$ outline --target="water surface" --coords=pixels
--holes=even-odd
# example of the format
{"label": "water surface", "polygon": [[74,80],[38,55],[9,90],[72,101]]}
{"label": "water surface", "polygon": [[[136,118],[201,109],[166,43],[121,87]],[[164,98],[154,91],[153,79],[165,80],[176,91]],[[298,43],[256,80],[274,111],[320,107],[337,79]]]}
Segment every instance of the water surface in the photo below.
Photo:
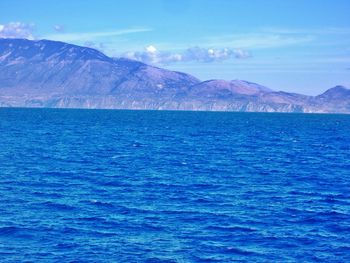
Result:
{"label": "water surface", "polygon": [[35,109],[0,109],[0,262],[278,262],[350,262],[350,116],[340,115],[186,112],[81,110]]}

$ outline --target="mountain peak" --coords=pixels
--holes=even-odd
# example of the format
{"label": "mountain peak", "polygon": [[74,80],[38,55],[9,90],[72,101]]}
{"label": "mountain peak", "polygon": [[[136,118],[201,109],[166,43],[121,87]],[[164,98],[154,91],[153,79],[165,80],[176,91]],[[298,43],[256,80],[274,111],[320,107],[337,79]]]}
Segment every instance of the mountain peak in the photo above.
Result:
{"label": "mountain peak", "polygon": [[329,89],[317,97],[327,99],[340,99],[345,97],[349,97],[350,99],[350,89],[347,88],[341,85],[338,85],[334,87]]}
{"label": "mountain peak", "polygon": [[16,39],[12,39],[0,38],[0,54],[7,54],[8,60],[25,59],[47,60],[48,58],[65,59],[75,60],[80,59],[97,59],[112,60],[101,52],[92,48],[82,47],[75,45],[62,42],[43,39],[39,40]]}
{"label": "mountain peak", "polygon": [[331,89],[336,90],[350,90],[346,87],[341,85],[338,85],[330,89],[331,91]]}

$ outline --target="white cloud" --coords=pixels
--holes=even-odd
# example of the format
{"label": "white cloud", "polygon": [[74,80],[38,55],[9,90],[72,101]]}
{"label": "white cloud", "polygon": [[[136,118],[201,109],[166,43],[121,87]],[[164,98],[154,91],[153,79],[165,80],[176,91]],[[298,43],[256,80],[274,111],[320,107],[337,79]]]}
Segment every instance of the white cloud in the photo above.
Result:
{"label": "white cloud", "polygon": [[30,24],[19,22],[9,22],[11,23],[4,24],[0,24],[0,38],[24,38],[32,40],[35,39],[34,35],[33,34],[34,28],[34,24]]}
{"label": "white cloud", "polygon": [[146,51],[149,53],[156,53],[157,51],[157,50],[153,45],[149,45],[151,46],[146,47]]}
{"label": "white cloud", "polygon": [[64,27],[61,25],[54,25],[53,28],[56,32],[63,32],[64,31]]}
{"label": "white cloud", "polygon": [[168,64],[173,62],[180,61],[182,60],[182,56],[179,54],[175,54],[168,52],[161,52],[156,49],[153,45],[149,45],[151,46],[146,47],[144,51],[136,52],[128,52],[122,55],[127,58],[140,61],[149,64]]}
{"label": "white cloud", "polygon": [[84,44],[84,46],[98,50],[102,52],[104,51],[105,47],[104,43],[98,43],[90,41],[86,41]]}
{"label": "white cloud", "polygon": [[241,49],[235,49],[234,52],[236,58],[241,58],[239,59],[251,57],[250,53],[245,50]]}
{"label": "white cloud", "polygon": [[250,54],[246,51],[241,49],[223,48],[216,49],[212,48],[207,49],[207,48],[194,47],[187,49],[184,53],[184,60],[187,61],[194,61],[209,62],[227,60],[227,59],[236,58],[241,59],[250,57]]}
{"label": "white cloud", "polygon": [[122,55],[128,58],[151,64],[168,64],[181,61],[184,62],[192,61],[203,62],[210,62],[221,61],[234,58],[238,59],[242,59],[247,58],[251,56],[247,51],[241,49],[223,48],[219,49],[213,48],[206,48],[194,47],[186,49],[180,52],[170,52],[160,51],[152,45],[146,47],[144,51],[136,52],[128,52]]}

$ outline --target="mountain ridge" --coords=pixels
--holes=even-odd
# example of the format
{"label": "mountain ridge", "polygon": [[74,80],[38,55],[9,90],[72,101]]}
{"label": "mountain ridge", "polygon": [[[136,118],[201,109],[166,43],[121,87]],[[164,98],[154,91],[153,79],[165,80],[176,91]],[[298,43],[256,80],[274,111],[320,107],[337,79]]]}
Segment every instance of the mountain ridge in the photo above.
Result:
{"label": "mountain ridge", "polygon": [[0,107],[37,107],[82,108],[131,109],[233,111],[329,113],[350,113],[350,90],[342,86],[332,88],[317,96],[310,96],[273,90],[258,84],[242,80],[221,80],[215,79],[202,81],[187,73],[168,70],[153,66],[137,61],[125,58],[112,58],[95,49],[49,40],[0,39]]}

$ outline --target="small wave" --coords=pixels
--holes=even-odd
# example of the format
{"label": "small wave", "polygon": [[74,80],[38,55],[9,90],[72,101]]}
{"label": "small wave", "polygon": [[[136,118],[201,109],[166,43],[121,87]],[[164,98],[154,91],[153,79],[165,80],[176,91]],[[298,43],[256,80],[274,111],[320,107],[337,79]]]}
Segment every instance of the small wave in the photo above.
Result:
{"label": "small wave", "polygon": [[92,204],[99,207],[112,208],[116,207],[112,204],[112,203],[100,201],[93,199],[89,200],[88,199],[88,203]]}
{"label": "small wave", "polygon": [[16,233],[22,230],[20,229],[22,228],[14,227],[10,226],[12,227],[1,227],[0,230],[0,235],[6,236],[7,235],[11,235]]}
{"label": "small wave", "polygon": [[58,249],[70,249],[68,250],[74,249],[80,246],[76,245],[78,244],[72,243],[60,243],[55,246]]}
{"label": "small wave", "polygon": [[193,255],[193,258],[195,262],[223,262],[223,260],[217,256],[205,256],[203,255],[199,256]]}
{"label": "small wave", "polygon": [[31,193],[34,194],[32,195],[38,196],[50,198],[62,198],[63,196],[62,194],[56,193],[52,193],[40,192],[36,191]]}
{"label": "small wave", "polygon": [[21,238],[28,239],[32,238],[32,234],[30,233],[34,230],[27,228],[18,227],[12,226],[7,226],[9,227],[4,227],[0,228],[0,237],[2,237],[9,238],[7,237],[16,238]]}
{"label": "small wave", "polygon": [[147,223],[145,223],[141,225],[141,227],[143,230],[154,231],[162,231],[163,229],[163,227]]}
{"label": "small wave", "polygon": [[51,201],[46,201],[48,202],[41,203],[51,209],[53,209],[61,211],[71,211],[76,209],[75,207],[65,204],[50,202]]}
{"label": "small wave", "polygon": [[86,221],[97,222],[102,221],[102,222],[106,221],[104,218],[100,217],[81,217],[77,218],[77,220]]}
{"label": "small wave", "polygon": [[350,225],[346,225],[337,223],[331,223],[326,226],[327,229],[332,232],[337,234],[342,233],[350,233]]}
{"label": "small wave", "polygon": [[240,248],[234,247],[226,247],[224,250],[224,252],[229,253],[233,253],[239,255],[245,255],[249,256],[254,255],[259,255],[259,253],[253,251],[245,250]]}
{"label": "small wave", "polygon": [[151,258],[147,258],[145,261],[145,262],[150,263],[175,263],[179,261],[176,260],[168,259],[153,257],[149,257]]}
{"label": "small wave", "polygon": [[254,232],[258,230],[252,228],[239,226],[209,226],[205,229],[218,231],[233,232]]}
{"label": "small wave", "polygon": [[139,147],[143,147],[145,145],[143,144],[138,142],[134,142],[132,145],[132,147],[139,148]]}

